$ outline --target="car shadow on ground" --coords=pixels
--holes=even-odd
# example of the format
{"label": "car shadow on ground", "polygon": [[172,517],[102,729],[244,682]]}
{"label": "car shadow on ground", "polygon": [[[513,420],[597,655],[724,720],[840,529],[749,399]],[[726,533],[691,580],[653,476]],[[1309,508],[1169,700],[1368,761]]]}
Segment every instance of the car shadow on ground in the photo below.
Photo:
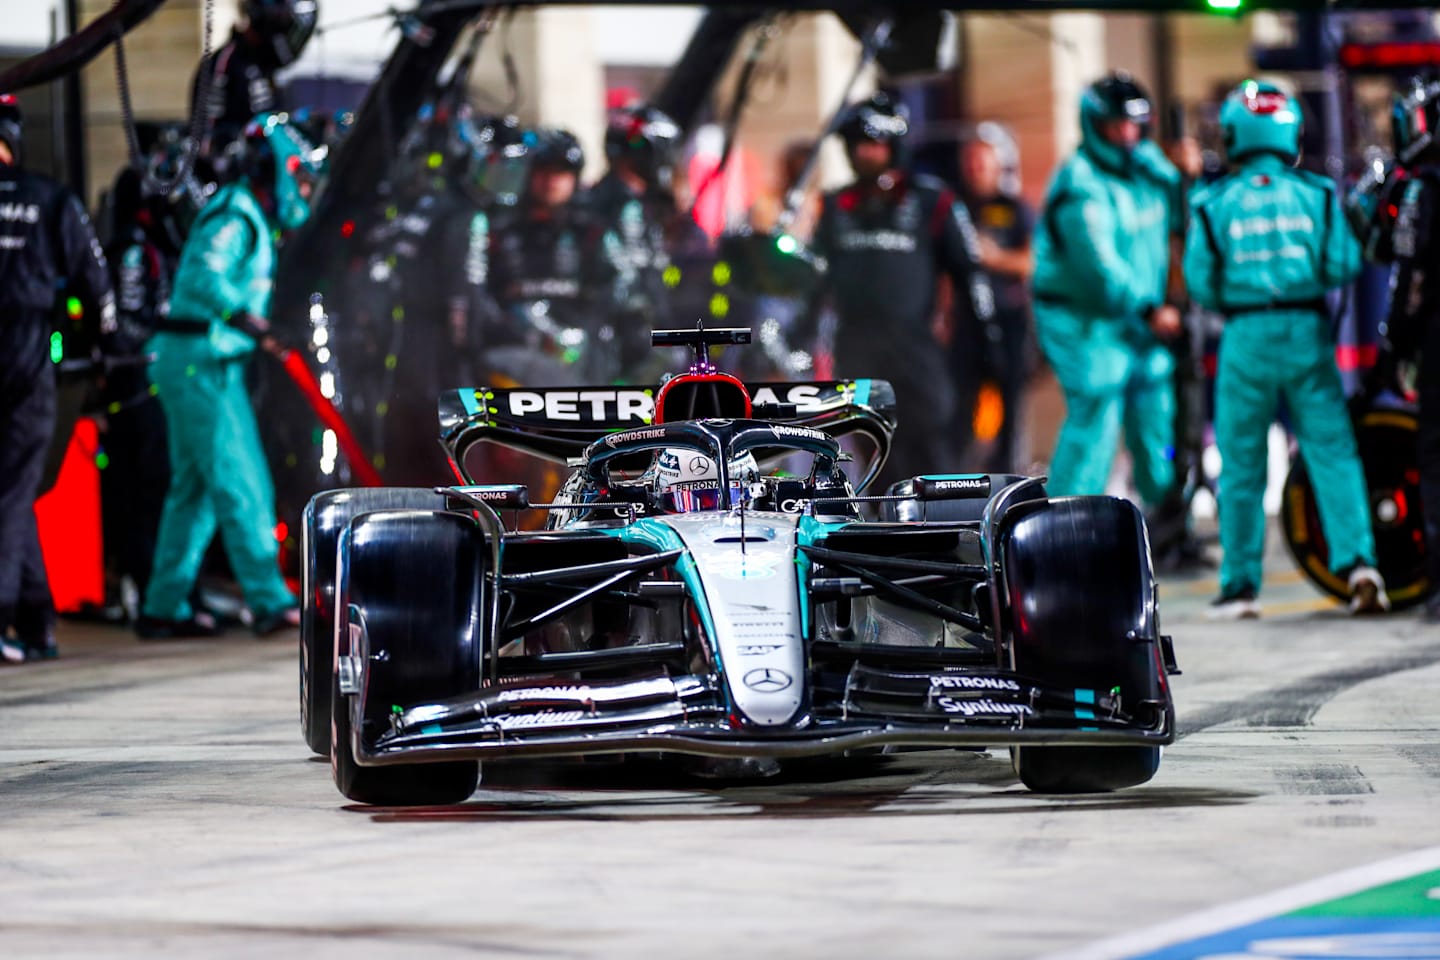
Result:
{"label": "car shadow on ground", "polygon": [[1016,779],[1004,755],[929,752],[922,754],[825,760],[790,765],[771,778],[746,780],[701,778],[670,763],[647,761],[598,765],[489,767],[477,793],[464,804],[430,807],[386,807],[350,805],[343,808],[382,823],[545,820],[604,821],[691,821],[717,818],[812,819],[1016,814],[1222,806],[1246,803],[1261,794],[1193,787],[1139,787],[1114,793],[1061,796],[1030,793]]}

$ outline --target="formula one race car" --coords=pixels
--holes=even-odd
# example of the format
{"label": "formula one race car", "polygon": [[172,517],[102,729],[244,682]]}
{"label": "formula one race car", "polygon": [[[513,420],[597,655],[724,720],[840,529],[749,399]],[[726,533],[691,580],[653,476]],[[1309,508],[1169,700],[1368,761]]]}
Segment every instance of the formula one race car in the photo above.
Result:
{"label": "formula one race car", "polygon": [[[770,773],[786,760],[876,748],[1009,746],[1019,779],[1041,792],[1104,791],[1148,782],[1175,730],[1167,673],[1175,669],[1170,639],[1160,632],[1146,527],[1130,502],[1106,497],[1047,498],[1039,478],[985,475],[918,476],[878,498],[858,495],[881,467],[895,426],[893,390],[883,381],[746,386],[708,363],[711,344],[749,342],[749,330],[656,331],[655,343],[693,346],[696,363],[655,391],[609,387],[455,391],[440,400],[442,441],[462,484],[434,489],[354,489],[317,494],[306,512],[301,675],[302,727],[313,750],[330,754],[337,787],[352,801],[389,805],[454,803],[473,793],[482,760],[611,754],[688,755],[731,769]],[[551,503],[531,503],[525,486],[475,483],[466,459],[484,441],[569,464],[573,471]],[[519,532],[513,518],[536,509],[549,515],[544,530]],[[870,451],[864,476],[852,483],[853,448]]]}

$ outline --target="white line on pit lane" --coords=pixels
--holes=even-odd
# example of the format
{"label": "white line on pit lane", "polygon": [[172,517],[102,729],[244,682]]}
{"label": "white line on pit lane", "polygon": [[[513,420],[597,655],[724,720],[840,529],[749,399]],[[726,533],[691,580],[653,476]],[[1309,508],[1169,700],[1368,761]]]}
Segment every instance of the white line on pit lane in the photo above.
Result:
{"label": "white line on pit lane", "polygon": [[[1287,913],[1317,903],[1325,902],[1383,884],[1440,869],[1440,847],[1430,847],[1386,860],[1322,877],[1255,897],[1212,908],[1143,930],[1116,936],[1075,949],[1046,955],[1039,960],[1109,960],[1146,953]],[[1440,899],[1440,887],[1429,894]]]}
{"label": "white line on pit lane", "polygon": [[0,765],[42,762],[95,762],[118,763],[151,762],[239,762],[304,760],[310,755],[301,747],[222,743],[210,745],[141,745],[97,748],[87,747],[23,748],[0,749]]}

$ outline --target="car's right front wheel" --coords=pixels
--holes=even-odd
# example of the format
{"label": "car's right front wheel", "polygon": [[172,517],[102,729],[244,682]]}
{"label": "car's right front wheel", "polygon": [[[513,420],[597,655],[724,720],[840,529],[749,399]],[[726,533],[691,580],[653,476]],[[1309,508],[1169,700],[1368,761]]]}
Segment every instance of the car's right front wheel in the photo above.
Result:
{"label": "car's right front wheel", "polygon": [[[1074,690],[1077,720],[1085,716],[1084,704],[1115,696],[1139,726],[1158,727],[1163,716],[1173,730],[1173,712],[1158,650],[1159,630],[1154,603],[1155,590],[1143,518],[1129,501],[1099,496],[1066,498],[1021,504],[1001,521],[999,540],[1009,612],[1010,643],[998,645],[1004,666],[1053,688]],[[1117,746],[1043,746],[1011,748],[1017,777],[1031,790],[1044,793],[1106,792],[1147,782],[1158,771],[1161,747],[1140,744]]]}
{"label": "car's right front wheel", "polygon": [[339,606],[353,638],[350,656],[364,659],[362,689],[350,693],[338,687],[341,679],[356,672],[337,669],[331,716],[331,763],[336,785],[347,798],[361,803],[395,806],[450,804],[468,799],[478,783],[479,763],[470,760],[367,766],[358,763],[355,748],[370,749],[389,728],[391,713],[417,704],[433,702],[478,690],[483,636],[483,577],[486,567],[485,541],[472,518],[458,513],[411,510],[364,514],[352,520],[340,543]]}

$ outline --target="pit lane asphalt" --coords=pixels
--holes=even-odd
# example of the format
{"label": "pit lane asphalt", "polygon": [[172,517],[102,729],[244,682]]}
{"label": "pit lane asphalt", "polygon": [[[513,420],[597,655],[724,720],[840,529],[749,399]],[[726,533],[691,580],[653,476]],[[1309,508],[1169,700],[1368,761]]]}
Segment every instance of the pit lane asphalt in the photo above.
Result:
{"label": "pit lane asphalt", "polygon": [[1004,754],[918,753],[867,763],[822,764],[758,784],[721,786],[646,767],[488,768],[480,791],[463,806],[415,811],[354,807],[333,789],[327,765],[310,758],[298,735],[293,640],[261,643],[238,631],[214,641],[143,645],[118,629],[64,624],[59,662],[0,670],[0,957],[489,957],[1035,957],[1440,842],[1440,632],[1407,615],[1360,621],[1344,617],[1273,554],[1262,622],[1211,626],[1200,617],[1215,580],[1164,580],[1161,611],[1185,672],[1174,681],[1181,733],[1152,784],[1111,795],[1059,798],[1031,795],[1016,783]]}

